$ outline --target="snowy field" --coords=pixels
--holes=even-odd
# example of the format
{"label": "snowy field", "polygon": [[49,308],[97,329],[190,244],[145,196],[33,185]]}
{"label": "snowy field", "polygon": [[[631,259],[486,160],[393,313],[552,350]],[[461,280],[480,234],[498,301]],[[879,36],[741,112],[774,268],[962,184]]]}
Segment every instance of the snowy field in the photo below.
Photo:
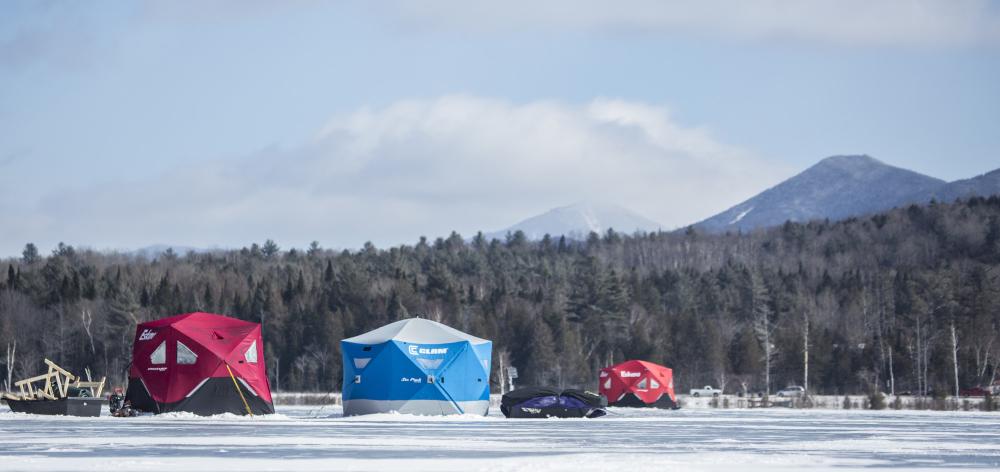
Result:
{"label": "snowy field", "polygon": [[446,471],[487,470],[517,471],[644,470],[768,471],[781,470],[854,470],[878,468],[952,470],[963,469],[1000,470],[1000,414],[963,412],[771,410],[657,410],[611,409],[611,415],[599,419],[506,420],[495,411],[488,417],[421,417],[391,414],[342,418],[339,407],[279,406],[278,414],[253,419],[228,415],[207,418],[178,414],[133,418],[65,418],[13,414],[4,405],[0,411],[0,470],[167,470],[171,471],[346,470],[423,470]]}

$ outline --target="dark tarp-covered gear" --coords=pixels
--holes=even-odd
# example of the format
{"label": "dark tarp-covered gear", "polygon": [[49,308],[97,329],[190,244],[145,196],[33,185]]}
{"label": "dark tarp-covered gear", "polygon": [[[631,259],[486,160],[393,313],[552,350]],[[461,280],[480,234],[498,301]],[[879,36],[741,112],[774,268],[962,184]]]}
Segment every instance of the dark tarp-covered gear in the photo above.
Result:
{"label": "dark tarp-covered gear", "polygon": [[606,404],[604,398],[594,393],[573,389],[561,391],[549,388],[528,387],[512,391],[504,395],[501,400],[501,411],[507,418],[547,418],[551,417],[568,418],[593,418],[604,416]]}

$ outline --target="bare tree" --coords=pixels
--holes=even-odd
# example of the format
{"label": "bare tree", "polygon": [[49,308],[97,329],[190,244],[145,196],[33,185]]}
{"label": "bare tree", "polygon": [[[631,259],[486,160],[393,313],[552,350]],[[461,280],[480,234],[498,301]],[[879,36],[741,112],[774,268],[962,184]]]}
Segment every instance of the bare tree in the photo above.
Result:
{"label": "bare tree", "polygon": [[506,349],[500,349],[496,351],[496,355],[499,369],[495,373],[500,389],[500,393],[502,394],[506,393],[506,374],[507,376],[506,368],[510,367],[510,352]]}
{"label": "bare tree", "polygon": [[803,388],[807,393],[809,390],[809,344],[810,322],[809,308],[803,308],[802,313],[803,322],[802,329],[803,351]]}
{"label": "bare tree", "polygon": [[93,332],[92,334],[91,328],[93,321],[93,316],[91,310],[88,308],[82,308],[80,313],[81,319],[81,323],[85,333],[87,336],[92,354],[96,354],[96,350],[95,346]]}
{"label": "bare tree", "polygon": [[772,362],[776,353],[775,346],[773,342],[774,326],[771,319],[772,313],[769,294],[766,286],[756,273],[751,273],[751,310],[754,332],[763,349],[763,358],[765,366],[765,395],[770,396]]}
{"label": "bare tree", "polygon": [[15,339],[12,343],[8,342],[7,346],[5,363],[6,369],[6,376],[4,390],[7,391],[11,391],[11,387],[13,380],[13,375],[16,358],[16,352],[17,342]]}
{"label": "bare tree", "polygon": [[887,343],[885,339],[893,333],[894,319],[889,317],[894,313],[894,308],[890,305],[892,301],[892,292],[887,289],[888,285],[880,274],[874,278],[874,286],[876,309],[878,313],[876,334],[879,351],[880,365],[879,372],[883,368],[888,368],[889,386],[890,394],[895,396],[895,380],[893,347],[891,343]]}
{"label": "bare tree", "polygon": [[958,337],[956,329],[954,317],[952,317],[950,321],[950,333],[952,348],[951,347],[954,373],[954,396],[959,397],[959,378],[958,355]]}

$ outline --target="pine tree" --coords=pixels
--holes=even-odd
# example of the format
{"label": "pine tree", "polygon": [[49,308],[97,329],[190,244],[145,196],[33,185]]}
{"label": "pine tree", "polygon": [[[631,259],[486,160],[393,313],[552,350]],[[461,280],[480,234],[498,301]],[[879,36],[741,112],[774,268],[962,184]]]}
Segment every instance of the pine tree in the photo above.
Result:
{"label": "pine tree", "polygon": [[166,273],[161,279],[152,297],[152,305],[158,308],[160,313],[170,313],[172,308],[172,299],[171,286],[169,278],[169,273]]}
{"label": "pine tree", "polygon": [[550,385],[554,383],[553,370],[557,362],[553,337],[550,327],[537,315],[532,321],[528,330],[526,342],[528,349],[527,359],[524,365],[524,370],[531,383],[535,385]]}
{"label": "pine tree", "polygon": [[630,300],[627,289],[615,270],[611,270],[601,282],[599,307],[601,314],[602,331],[604,335],[604,340],[609,348],[617,348],[627,342],[628,336]]}
{"label": "pine tree", "polygon": [[39,260],[39,252],[35,244],[31,243],[27,243],[22,253],[22,260],[25,264],[29,265],[33,264]]}
{"label": "pine tree", "polygon": [[473,247],[478,250],[483,250],[486,245],[486,241],[485,237],[480,230],[473,238],[472,243]]}
{"label": "pine tree", "polygon": [[599,303],[602,287],[600,278],[601,274],[596,258],[592,257],[579,258],[575,264],[569,299],[566,306],[568,318],[572,322],[584,323],[596,317],[599,311]]}
{"label": "pine tree", "polygon": [[409,312],[403,304],[397,291],[393,290],[390,294],[389,300],[387,304],[387,312],[389,322],[405,319],[410,317]]}
{"label": "pine tree", "polygon": [[506,242],[508,247],[514,249],[524,248],[527,244],[527,237],[525,233],[521,230],[517,230],[512,233],[508,233]]}
{"label": "pine tree", "polygon": [[304,276],[302,270],[299,270],[298,276],[295,287],[295,294],[300,297],[306,293],[305,281]]}
{"label": "pine tree", "polygon": [[308,251],[307,249],[307,254],[310,258],[314,258],[318,256],[321,251],[320,245],[318,241],[312,241],[309,246]]}
{"label": "pine tree", "polygon": [[279,246],[271,239],[267,239],[263,245],[260,250],[263,255],[266,259],[272,259],[280,250]]}
{"label": "pine tree", "polygon": [[328,259],[327,262],[326,269],[324,270],[323,281],[329,284],[333,282],[334,278],[334,273],[332,264],[332,260]]}
{"label": "pine tree", "polygon": [[211,312],[216,311],[213,292],[208,284],[205,284],[203,292],[202,300],[203,306],[203,310]]}

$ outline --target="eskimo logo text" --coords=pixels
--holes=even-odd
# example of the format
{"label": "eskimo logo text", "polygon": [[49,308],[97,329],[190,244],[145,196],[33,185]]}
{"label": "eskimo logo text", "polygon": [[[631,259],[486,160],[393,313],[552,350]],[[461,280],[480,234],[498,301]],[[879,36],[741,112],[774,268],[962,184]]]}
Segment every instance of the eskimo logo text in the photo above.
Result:
{"label": "eskimo logo text", "polygon": [[138,339],[140,341],[146,341],[151,339],[155,336],[156,332],[154,330],[146,329],[141,333],[141,334]]}
{"label": "eskimo logo text", "polygon": [[641,373],[640,372],[636,372],[622,371],[620,375],[621,377],[625,378],[640,377]]}
{"label": "eskimo logo text", "polygon": [[426,355],[431,355],[446,354],[448,349],[449,348],[422,348],[417,345],[409,345],[408,350],[409,354],[413,356]]}

